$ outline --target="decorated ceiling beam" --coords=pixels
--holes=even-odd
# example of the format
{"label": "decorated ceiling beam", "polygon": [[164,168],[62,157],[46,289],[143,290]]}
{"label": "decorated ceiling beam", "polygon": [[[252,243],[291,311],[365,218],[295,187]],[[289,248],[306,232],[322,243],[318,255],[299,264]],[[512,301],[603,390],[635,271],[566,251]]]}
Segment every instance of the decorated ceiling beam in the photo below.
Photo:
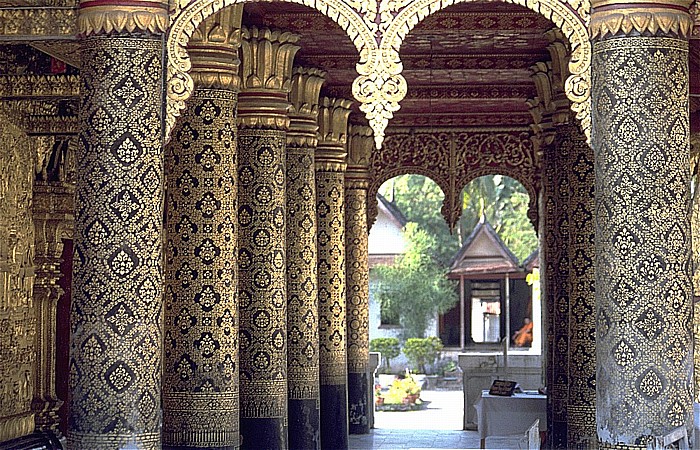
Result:
{"label": "decorated ceiling beam", "polygon": [[68,40],[72,41],[76,39],[78,10],[73,6],[15,6],[0,8],[0,42],[22,42]]}
{"label": "decorated ceiling beam", "polygon": [[0,76],[0,100],[21,99],[77,98],[80,94],[79,75],[30,75],[16,75]]}
{"label": "decorated ceiling beam", "polygon": [[[373,130],[377,148],[381,148],[385,137],[385,130],[408,90],[405,78],[401,75],[403,67],[399,51],[402,43],[410,31],[426,17],[454,4],[466,2],[462,0],[407,0],[403,1],[389,0],[285,0],[289,3],[301,4],[316,9],[336,22],[349,36],[358,51],[357,76],[352,87],[352,91]],[[566,81],[566,93],[572,107],[588,136],[590,127],[590,70],[591,48],[587,28],[590,12],[590,2],[585,0],[509,0],[506,2],[523,6],[537,12],[554,23],[566,37],[572,49],[572,56],[568,64],[570,74]],[[166,133],[167,138],[193,90],[193,83],[189,73],[191,63],[186,50],[187,43],[192,33],[203,20],[223,8],[244,0],[181,0],[172,2],[170,31],[167,40],[168,63],[167,86]]]}
{"label": "decorated ceiling beam", "polygon": [[[537,223],[537,199],[540,186],[540,169],[531,134],[527,127],[506,128],[470,128],[456,129],[452,128],[436,129],[431,128],[395,129],[387,135],[382,149],[374,151],[371,156],[368,198],[374,198],[382,184],[393,177],[406,174],[419,174],[432,179],[441,189],[445,195],[441,211],[451,230],[455,227],[461,215],[461,191],[472,181],[480,176],[501,174],[515,179],[525,187],[530,198],[528,216],[533,223]],[[377,214],[377,203],[368,201],[368,225],[374,224]]]}

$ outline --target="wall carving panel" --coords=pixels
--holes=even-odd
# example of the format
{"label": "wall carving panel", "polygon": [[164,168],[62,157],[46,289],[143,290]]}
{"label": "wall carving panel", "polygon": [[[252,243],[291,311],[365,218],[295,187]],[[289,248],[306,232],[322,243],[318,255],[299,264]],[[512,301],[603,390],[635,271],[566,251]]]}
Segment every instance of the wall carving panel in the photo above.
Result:
{"label": "wall carving panel", "polygon": [[0,431],[0,442],[29,434],[34,430],[34,414],[31,409],[36,373],[36,358],[35,337],[37,330],[37,319],[34,309],[33,295],[34,273],[34,228],[31,214],[32,186],[34,175],[34,156],[31,152],[30,139],[4,115],[0,120],[0,343]]}
{"label": "wall carving panel", "polygon": [[597,427],[600,440],[608,444],[643,445],[653,435],[664,435],[673,427],[684,426],[692,433],[692,358],[690,254],[688,120],[688,41],[669,38],[629,37],[596,42],[594,46],[594,140],[598,202],[596,206],[596,275],[598,376],[597,381]]}
{"label": "wall carving panel", "polygon": [[[540,164],[534,148],[529,130],[525,128],[503,129],[476,129],[444,130],[425,129],[396,131],[388,135],[381,150],[374,150],[371,156],[368,198],[374,198],[383,183],[396,176],[409,173],[424,175],[437,183],[445,195],[441,212],[451,229],[455,226],[461,214],[461,192],[466,185],[477,177],[492,174],[502,174],[518,180],[528,192],[530,199],[529,217],[533,224],[537,223],[537,200],[540,187]],[[368,205],[368,224],[373,225],[377,215],[377,205],[371,201]]]}

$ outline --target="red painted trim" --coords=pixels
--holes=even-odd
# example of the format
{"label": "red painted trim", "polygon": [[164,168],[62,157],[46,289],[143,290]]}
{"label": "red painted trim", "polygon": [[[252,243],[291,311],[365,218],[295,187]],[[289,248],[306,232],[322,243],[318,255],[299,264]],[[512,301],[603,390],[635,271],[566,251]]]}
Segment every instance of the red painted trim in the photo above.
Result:
{"label": "red painted trim", "polygon": [[81,9],[85,8],[105,6],[121,6],[154,8],[166,10],[168,9],[167,3],[144,0],[91,0],[87,1],[81,1],[79,6]]}
{"label": "red painted trim", "polygon": [[612,10],[616,9],[647,8],[654,8],[671,9],[686,12],[688,12],[688,8],[678,5],[667,4],[661,3],[616,3],[597,7],[593,8],[593,12],[599,12]]}
{"label": "red painted trim", "polygon": [[267,91],[263,89],[258,90],[246,91],[240,93],[238,97],[252,97],[271,98],[275,98],[287,100],[289,94],[282,92],[277,92]]}

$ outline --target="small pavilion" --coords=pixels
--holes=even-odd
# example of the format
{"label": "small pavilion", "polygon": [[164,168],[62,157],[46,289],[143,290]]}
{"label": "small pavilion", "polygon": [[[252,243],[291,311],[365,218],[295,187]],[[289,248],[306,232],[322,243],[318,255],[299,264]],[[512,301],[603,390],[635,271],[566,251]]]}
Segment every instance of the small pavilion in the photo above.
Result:
{"label": "small pavilion", "polygon": [[[526,276],[531,270],[520,264],[517,258],[509,249],[483,214],[481,219],[453,259],[447,276],[451,279],[459,280],[460,303],[439,317],[439,335],[446,347],[457,347],[462,349],[487,348],[499,346],[505,337],[509,337],[523,325],[525,317],[535,321],[534,328],[538,330],[540,318],[539,304],[533,309],[532,290],[526,281]],[[527,261],[536,262],[537,258],[530,256]]]}

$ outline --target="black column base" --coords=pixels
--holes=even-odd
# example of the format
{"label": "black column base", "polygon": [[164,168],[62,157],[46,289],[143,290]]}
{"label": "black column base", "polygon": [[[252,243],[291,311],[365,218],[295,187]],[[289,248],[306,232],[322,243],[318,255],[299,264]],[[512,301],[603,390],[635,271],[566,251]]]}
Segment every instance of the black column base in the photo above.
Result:
{"label": "black column base", "polygon": [[172,445],[168,445],[162,444],[162,450],[221,450],[237,450],[240,448],[237,446],[230,446],[214,447],[208,446],[204,447],[196,446],[186,446]]}
{"label": "black column base", "polygon": [[266,449],[267,450],[286,450],[288,446],[287,436],[288,432],[287,428],[284,424],[283,418],[240,418],[241,449],[254,450]]}
{"label": "black column base", "polygon": [[347,404],[347,385],[320,385],[321,411],[321,448],[327,450],[346,450],[349,446]]}
{"label": "black column base", "polygon": [[349,434],[368,434],[370,431],[369,422],[368,397],[369,381],[367,373],[353,373],[349,372],[348,376]]}
{"label": "black column base", "polygon": [[290,450],[318,450],[321,448],[320,425],[320,413],[317,400],[313,399],[295,400],[289,399],[289,446]]}
{"label": "black column base", "polygon": [[47,431],[49,432],[35,432],[29,435],[18,438],[8,441],[0,442],[0,450],[62,450],[66,448],[65,441],[61,436],[56,436],[53,432]]}

